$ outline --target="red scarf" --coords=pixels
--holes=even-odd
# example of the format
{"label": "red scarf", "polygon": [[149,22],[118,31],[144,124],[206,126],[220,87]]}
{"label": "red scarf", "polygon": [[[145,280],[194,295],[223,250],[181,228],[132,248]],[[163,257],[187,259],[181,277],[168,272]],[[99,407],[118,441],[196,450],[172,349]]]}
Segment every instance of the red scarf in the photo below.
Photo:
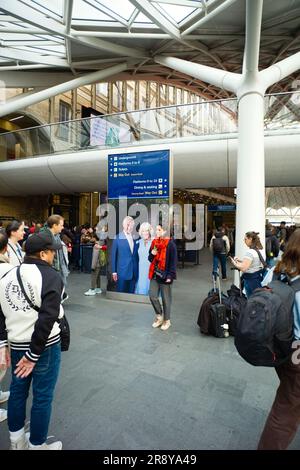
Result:
{"label": "red scarf", "polygon": [[150,251],[151,252],[155,246],[157,249],[157,254],[155,255],[153,260],[150,265],[149,272],[149,279],[153,278],[155,266],[157,266],[159,270],[165,271],[166,267],[166,253],[168,244],[170,240],[170,238],[157,238],[152,241]]}

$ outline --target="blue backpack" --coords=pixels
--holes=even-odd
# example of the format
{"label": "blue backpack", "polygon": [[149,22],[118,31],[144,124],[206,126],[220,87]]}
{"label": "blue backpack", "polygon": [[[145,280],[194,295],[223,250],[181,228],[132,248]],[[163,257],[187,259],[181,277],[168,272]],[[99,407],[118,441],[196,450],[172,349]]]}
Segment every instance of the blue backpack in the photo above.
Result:
{"label": "blue backpack", "polygon": [[273,281],[265,288],[256,289],[247,301],[240,314],[235,337],[235,345],[240,355],[249,363],[256,366],[276,367],[289,359],[292,352],[292,344],[294,339],[293,330],[293,306],[295,298],[295,294],[300,288],[300,279],[292,282],[285,276],[282,280],[282,274],[279,278]]}

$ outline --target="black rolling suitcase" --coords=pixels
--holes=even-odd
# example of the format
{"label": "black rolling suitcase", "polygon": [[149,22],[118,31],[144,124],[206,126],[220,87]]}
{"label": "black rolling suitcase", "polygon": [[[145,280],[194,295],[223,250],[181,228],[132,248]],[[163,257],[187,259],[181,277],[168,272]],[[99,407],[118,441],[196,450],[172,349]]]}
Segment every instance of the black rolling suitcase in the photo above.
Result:
{"label": "black rolling suitcase", "polygon": [[210,305],[210,324],[211,332],[215,337],[220,338],[228,337],[229,335],[227,319],[226,310],[226,306],[222,302],[222,296],[221,292],[220,279],[219,274],[215,273],[216,279],[217,277],[219,302],[214,304]]}
{"label": "black rolling suitcase", "polygon": [[239,288],[233,284],[227,292],[227,297],[224,303],[225,303],[227,309],[227,313],[229,329],[229,333],[231,336],[235,336],[237,328],[238,321],[240,314],[244,309],[247,302],[247,297],[243,294],[242,290],[241,275],[239,271]]}

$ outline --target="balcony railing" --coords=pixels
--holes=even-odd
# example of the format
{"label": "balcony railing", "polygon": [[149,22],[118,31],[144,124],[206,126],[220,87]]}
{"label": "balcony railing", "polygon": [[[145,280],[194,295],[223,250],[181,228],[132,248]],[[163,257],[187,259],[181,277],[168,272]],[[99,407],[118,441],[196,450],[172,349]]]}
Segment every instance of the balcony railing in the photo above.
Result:
{"label": "balcony railing", "polygon": [[[237,99],[228,99],[224,100],[206,101],[181,105],[177,105],[104,115],[44,125],[0,134],[0,161],[58,153],[75,152],[87,149],[119,147],[126,147],[141,142],[150,143],[154,140],[168,140],[184,138],[195,138],[200,136],[224,134],[231,134],[237,132]],[[265,130],[293,129],[300,129],[300,92],[293,92],[265,95]]]}

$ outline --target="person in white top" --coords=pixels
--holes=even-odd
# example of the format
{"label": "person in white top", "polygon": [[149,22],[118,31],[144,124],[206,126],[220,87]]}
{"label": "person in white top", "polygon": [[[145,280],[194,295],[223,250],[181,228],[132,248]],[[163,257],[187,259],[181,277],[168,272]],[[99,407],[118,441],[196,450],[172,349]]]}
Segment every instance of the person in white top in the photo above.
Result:
{"label": "person in white top", "polygon": [[7,253],[9,260],[10,264],[17,266],[21,265],[23,261],[24,257],[24,253],[21,248],[18,242],[24,239],[24,222],[19,222],[21,221],[14,220],[6,226],[6,231],[8,238],[8,246]]}
{"label": "person in white top", "polygon": [[243,260],[240,260],[236,257],[230,259],[234,266],[243,273],[242,277],[247,297],[249,297],[255,289],[261,287],[261,283],[263,279],[264,269],[266,267],[265,258],[265,254],[259,237],[259,233],[253,231],[251,232],[247,232],[245,235],[244,241],[248,249],[245,254]]}

